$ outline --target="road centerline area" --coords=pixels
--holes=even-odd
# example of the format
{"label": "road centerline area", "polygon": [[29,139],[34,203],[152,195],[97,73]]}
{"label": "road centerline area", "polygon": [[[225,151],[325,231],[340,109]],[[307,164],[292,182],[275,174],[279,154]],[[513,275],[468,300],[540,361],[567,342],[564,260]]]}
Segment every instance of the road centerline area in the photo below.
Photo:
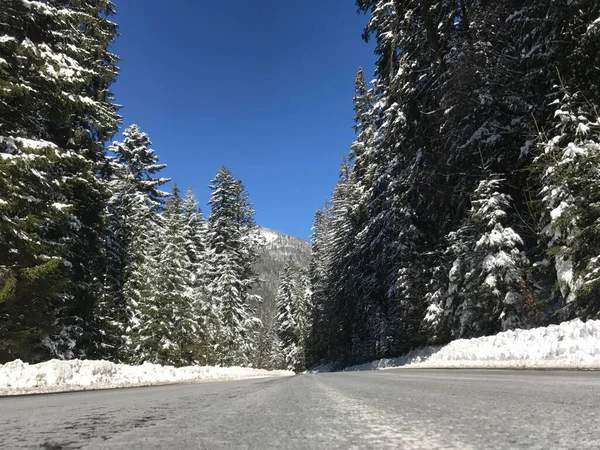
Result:
{"label": "road centerline area", "polygon": [[464,442],[458,442],[454,436],[437,432],[435,424],[428,420],[411,420],[410,412],[401,409],[393,410],[376,408],[368,404],[365,400],[352,397],[352,392],[344,392],[324,383],[318,383],[335,409],[340,411],[340,415],[354,424],[353,431],[357,439],[363,442],[363,447],[389,448],[411,450],[444,449],[459,449],[470,450],[474,448]]}

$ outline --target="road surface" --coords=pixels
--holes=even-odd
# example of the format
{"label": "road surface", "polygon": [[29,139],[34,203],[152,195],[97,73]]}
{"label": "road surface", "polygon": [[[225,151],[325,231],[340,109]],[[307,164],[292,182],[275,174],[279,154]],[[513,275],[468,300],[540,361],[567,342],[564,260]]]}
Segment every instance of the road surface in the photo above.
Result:
{"label": "road surface", "polygon": [[0,448],[61,449],[208,449],[234,448],[281,449],[328,448],[466,449],[600,449],[600,372],[533,371],[389,370],[385,371],[300,375],[292,377],[101,391],[0,398]]}

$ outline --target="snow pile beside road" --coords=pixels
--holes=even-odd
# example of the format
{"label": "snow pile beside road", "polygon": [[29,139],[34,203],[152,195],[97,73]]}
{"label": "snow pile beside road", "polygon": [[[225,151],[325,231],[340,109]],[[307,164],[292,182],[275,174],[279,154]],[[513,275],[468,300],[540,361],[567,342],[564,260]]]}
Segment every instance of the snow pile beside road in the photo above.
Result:
{"label": "snow pile beside road", "polygon": [[583,322],[578,319],[556,325],[526,330],[505,331],[496,335],[478,338],[456,340],[441,348],[430,347],[414,351],[398,358],[380,360],[344,369],[348,371],[361,370],[374,370],[398,367],[415,368],[547,368],[570,369],[600,369],[600,320]]}
{"label": "snow pile beside road", "polygon": [[100,361],[86,360],[54,360],[32,365],[16,360],[0,366],[0,395],[95,389],[165,384],[187,382],[198,382],[242,379],[293,375],[293,372],[283,371],[271,371],[239,367],[226,367],[192,366],[178,368],[147,363],[137,366]]}

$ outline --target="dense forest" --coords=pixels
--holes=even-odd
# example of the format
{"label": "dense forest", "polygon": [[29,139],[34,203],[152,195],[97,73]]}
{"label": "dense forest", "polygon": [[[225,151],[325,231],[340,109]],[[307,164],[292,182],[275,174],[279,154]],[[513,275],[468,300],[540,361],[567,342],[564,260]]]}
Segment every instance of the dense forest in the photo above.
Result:
{"label": "dense forest", "polygon": [[599,318],[600,306],[600,114],[600,4],[594,0],[487,1],[457,0],[357,0],[358,9],[368,17],[363,39],[375,40],[377,59],[375,78],[370,82],[360,69],[356,77],[355,112],[356,137],[331,199],[315,217],[312,243],[310,332],[306,350],[309,363],[332,361],[341,366],[404,353],[414,347],[489,334],[513,328],[527,328],[573,318]]}
{"label": "dense forest", "polygon": [[254,213],[243,183],[222,167],[211,182],[210,215],[205,219],[190,188],[183,197],[175,183],[171,194],[159,189],[170,180],[159,175],[165,165],[160,163],[147,134],[134,124],[123,131],[122,138],[109,144],[122,120],[109,89],[118,74],[118,57],[110,52],[118,27],[108,18],[115,13],[111,1],[39,1],[7,0],[0,9],[0,363],[17,358],[34,363],[51,358],[90,358],[132,363],[151,362],[180,366],[188,364],[253,365],[261,322],[255,313],[259,300],[252,290],[258,280],[255,268],[261,242],[254,223]]}
{"label": "dense forest", "polygon": [[358,12],[366,14],[365,41],[375,40],[377,61],[373,81],[359,69],[355,79],[354,124],[356,139],[342,163],[333,196],[316,214],[312,234],[312,257],[308,268],[297,254],[281,260],[279,287],[266,316],[258,310],[262,293],[256,269],[260,267],[261,237],[254,222],[254,211],[243,183],[223,167],[211,182],[210,212],[205,219],[190,188],[183,196],[175,183],[171,193],[160,190],[168,181],[147,134],[134,124],[116,135],[122,121],[110,88],[118,74],[118,56],[109,51],[118,33],[110,0],[4,0],[0,9],[0,363],[19,358],[33,363],[51,358],[89,358],[131,363],[246,365],[299,370],[325,362],[341,366],[401,354],[414,348],[516,328],[528,328],[574,318],[600,317],[600,5],[594,0],[541,0],[536,2],[461,0],[357,0]]}

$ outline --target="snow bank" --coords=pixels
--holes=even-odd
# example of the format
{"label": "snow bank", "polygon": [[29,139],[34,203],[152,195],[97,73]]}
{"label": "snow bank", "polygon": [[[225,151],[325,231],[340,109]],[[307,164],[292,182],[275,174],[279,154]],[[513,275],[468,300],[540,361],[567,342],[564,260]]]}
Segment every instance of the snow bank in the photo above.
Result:
{"label": "snow bank", "polygon": [[54,360],[32,365],[16,360],[0,366],[0,395],[97,389],[178,383],[229,380],[293,375],[293,372],[281,371],[271,371],[239,367],[225,367],[191,366],[178,368],[147,363],[137,366],[100,361],[84,360]]}
{"label": "snow bank", "polygon": [[518,330],[502,332],[496,335],[478,338],[456,340],[441,348],[431,347],[413,351],[406,355],[397,358],[376,360],[372,362],[347,368],[346,371],[367,370],[376,370],[401,367],[408,368],[513,368],[566,369],[600,369],[600,320],[584,322],[577,319],[556,325],[528,330]]}

